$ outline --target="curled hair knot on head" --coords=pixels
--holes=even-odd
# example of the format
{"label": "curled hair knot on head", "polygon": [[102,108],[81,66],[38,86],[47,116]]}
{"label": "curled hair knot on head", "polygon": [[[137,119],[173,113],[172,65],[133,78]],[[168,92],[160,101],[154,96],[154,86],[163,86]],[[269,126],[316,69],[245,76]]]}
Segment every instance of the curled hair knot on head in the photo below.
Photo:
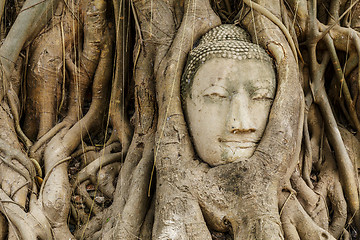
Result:
{"label": "curled hair knot on head", "polygon": [[213,58],[222,58],[239,60],[254,59],[258,59],[258,60],[272,63],[272,59],[263,48],[258,45],[251,42],[249,34],[243,29],[232,24],[224,24],[212,29],[203,36],[196,47],[190,51],[184,72],[181,81],[181,94],[183,101],[192,85],[192,80],[198,69],[207,61]]}

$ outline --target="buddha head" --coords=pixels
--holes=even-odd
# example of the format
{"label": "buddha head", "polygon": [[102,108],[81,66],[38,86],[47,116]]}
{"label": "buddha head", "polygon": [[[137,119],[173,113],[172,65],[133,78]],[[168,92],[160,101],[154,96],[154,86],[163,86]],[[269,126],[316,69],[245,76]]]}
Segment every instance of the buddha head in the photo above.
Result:
{"label": "buddha head", "polygon": [[275,95],[276,85],[276,77],[272,59],[260,46],[251,42],[248,34],[242,28],[232,25],[222,25],[211,30],[203,36],[198,45],[190,52],[181,84],[181,92],[185,114],[196,152],[202,160],[212,166],[242,161],[250,158],[256,149],[262,137],[266,127],[271,106]]}

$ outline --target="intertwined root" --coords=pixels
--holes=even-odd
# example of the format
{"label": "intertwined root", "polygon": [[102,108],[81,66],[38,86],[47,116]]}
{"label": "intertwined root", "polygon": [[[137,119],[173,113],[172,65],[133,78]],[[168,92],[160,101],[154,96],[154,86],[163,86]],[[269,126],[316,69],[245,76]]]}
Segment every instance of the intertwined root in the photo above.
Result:
{"label": "intertwined root", "polygon": [[[52,20],[30,47],[29,56],[29,65],[27,73],[26,96],[23,128],[25,132],[23,142],[30,151],[31,158],[20,152],[18,153],[1,141],[1,151],[3,155],[1,169],[3,173],[1,189],[10,191],[1,191],[1,222],[8,222],[0,233],[8,231],[10,239],[18,235],[23,239],[53,239],[74,238],[68,227],[68,217],[71,206],[71,187],[68,177],[68,170],[69,162],[72,158],[77,158],[88,150],[80,147],[85,145],[84,139],[103,123],[109,96],[109,89],[113,63],[112,34],[106,19],[106,1],[83,1],[80,6],[74,3],[60,3]],[[98,185],[98,181],[108,181],[111,183],[102,183],[100,188],[111,198],[114,191],[113,182],[117,174],[107,175],[107,172],[118,172],[120,166],[117,162],[121,157],[122,153],[116,153],[120,148],[112,146],[108,152],[96,153],[99,159],[90,166],[85,158],[81,182],[89,179],[87,185],[81,185],[80,189],[84,189],[88,185]],[[88,209],[94,209],[93,214],[100,213],[105,206],[100,193],[90,197],[89,193],[81,191],[81,196],[88,200]],[[17,125],[20,123],[17,93],[10,92],[7,97],[9,105]],[[21,149],[10,119],[8,119],[10,125],[3,128],[13,130],[10,135],[17,146],[13,149]],[[91,175],[96,175],[100,169],[112,162],[112,167],[105,167],[98,178]],[[12,176],[18,179],[19,184],[12,180],[10,186],[8,176]],[[37,190],[35,178],[43,185]],[[41,176],[42,169],[39,164],[44,165],[44,176]],[[78,224],[83,224],[89,220],[85,218]],[[9,139],[9,136],[3,135],[1,139]],[[101,207],[93,206],[95,200]],[[20,137],[21,128],[16,129]],[[79,211],[75,206],[73,214]],[[33,228],[32,234],[25,235]],[[79,40],[84,41],[80,47]],[[80,151],[73,153],[78,147]],[[76,180],[74,188],[79,184]],[[30,189],[34,194],[29,195]],[[6,118],[6,108],[4,114]],[[25,200],[30,197],[30,201]]]}
{"label": "intertwined root", "polygon": [[[57,1],[38,2],[31,0],[25,4],[26,11],[19,15],[19,22],[0,48],[3,83],[0,90],[0,129],[7,129],[0,133],[0,239],[37,239],[89,238],[118,239],[158,239],[178,237],[208,239],[218,231],[225,231],[236,239],[272,239],[335,239],[341,236],[350,239],[347,229],[352,219],[359,228],[358,182],[354,171],[351,144],[358,146],[358,142],[350,133],[340,129],[341,137],[323,83],[328,78],[326,70],[333,69],[333,82],[329,85],[334,92],[344,116],[336,120],[347,122],[354,130],[360,130],[358,105],[359,81],[358,67],[360,47],[358,28],[359,19],[350,17],[359,15],[360,6],[344,1],[322,1],[318,2],[319,14],[315,13],[315,1],[289,0],[284,4],[276,0],[238,1],[178,0],[162,1],[113,1],[113,8],[106,8],[111,4],[103,0],[66,1],[53,8]],[[179,94],[179,82],[187,53],[202,34],[220,23],[220,17],[224,23],[234,19],[249,31],[255,41],[268,50],[276,62],[279,86],[266,132],[260,145],[248,165],[234,164],[211,169],[199,160],[194,153],[183,116]],[[26,64],[26,73],[19,68],[12,73],[21,48],[36,36],[40,29],[44,29],[29,46],[25,59],[19,58],[18,66]],[[53,11],[52,21],[44,28],[35,22],[47,22],[47,14]],[[132,131],[126,109],[133,106]],[[131,31],[129,9],[133,12],[135,30]],[[41,19],[29,21],[33,9]],[[129,32],[135,32],[136,43],[133,48]],[[349,52],[345,65],[339,51]],[[305,40],[306,49],[298,46],[297,39],[301,42]],[[129,72],[133,73],[133,84],[128,84]],[[111,126],[111,131],[100,129],[102,125]],[[351,85],[343,79],[351,74]],[[47,4],[42,10],[38,11],[40,4]],[[26,83],[22,83],[22,74],[26,76]],[[132,49],[134,66],[130,62]],[[113,18],[115,27],[108,20]],[[114,35],[116,45],[113,49]]]}

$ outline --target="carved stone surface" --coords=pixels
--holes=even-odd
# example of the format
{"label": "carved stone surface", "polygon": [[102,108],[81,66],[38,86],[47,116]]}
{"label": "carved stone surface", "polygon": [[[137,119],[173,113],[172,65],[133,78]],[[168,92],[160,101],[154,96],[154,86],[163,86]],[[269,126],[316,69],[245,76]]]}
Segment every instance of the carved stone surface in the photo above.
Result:
{"label": "carved stone surface", "polygon": [[212,30],[201,39],[199,46],[191,52],[183,82],[183,88],[187,88],[183,92],[185,111],[196,151],[201,159],[212,166],[235,162],[249,158],[255,150],[262,136],[267,124],[268,116],[275,93],[276,85],[276,78],[272,63],[264,50],[250,42],[241,28],[231,25],[223,25]]}

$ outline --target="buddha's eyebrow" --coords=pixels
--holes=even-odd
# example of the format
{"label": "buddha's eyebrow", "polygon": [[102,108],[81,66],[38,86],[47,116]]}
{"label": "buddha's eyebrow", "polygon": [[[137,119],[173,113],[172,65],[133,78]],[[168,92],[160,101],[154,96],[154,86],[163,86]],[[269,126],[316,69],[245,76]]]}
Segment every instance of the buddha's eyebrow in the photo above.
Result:
{"label": "buddha's eyebrow", "polygon": [[213,84],[212,84],[208,87],[207,87],[201,91],[201,94],[204,94],[204,92],[211,88],[215,87],[219,87],[223,89],[227,92],[229,93],[228,89],[223,86],[219,85],[215,83]]}
{"label": "buddha's eyebrow", "polygon": [[[274,79],[268,78],[255,78],[257,79],[253,79],[253,80],[248,82],[248,84],[254,87],[255,87],[259,88],[272,86],[273,84]],[[266,83],[266,86],[263,86],[264,83]]]}

